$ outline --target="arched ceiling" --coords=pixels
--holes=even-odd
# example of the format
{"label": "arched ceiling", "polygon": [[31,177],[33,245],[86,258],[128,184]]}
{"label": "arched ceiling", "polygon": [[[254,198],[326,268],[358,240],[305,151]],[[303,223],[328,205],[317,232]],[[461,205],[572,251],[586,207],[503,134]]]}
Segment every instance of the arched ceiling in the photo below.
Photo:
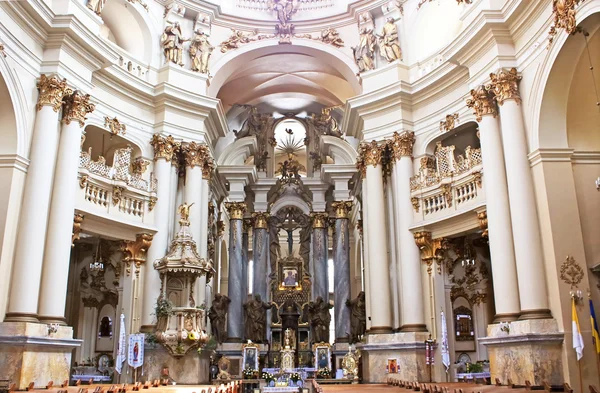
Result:
{"label": "arched ceiling", "polygon": [[355,95],[353,88],[343,76],[333,67],[329,65],[322,60],[308,54],[294,53],[271,53],[251,60],[231,75],[220,90],[218,95],[227,111],[233,104],[248,104],[259,107],[259,112],[299,113],[303,111],[310,113],[317,112],[324,106],[342,105],[349,98]]}

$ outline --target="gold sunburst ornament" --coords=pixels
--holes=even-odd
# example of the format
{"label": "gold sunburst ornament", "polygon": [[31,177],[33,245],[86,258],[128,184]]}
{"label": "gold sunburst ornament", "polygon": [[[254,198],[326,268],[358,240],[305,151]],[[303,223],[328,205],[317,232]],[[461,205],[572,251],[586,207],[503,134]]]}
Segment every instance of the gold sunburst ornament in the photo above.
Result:
{"label": "gold sunburst ornament", "polygon": [[562,263],[560,271],[560,277],[562,281],[569,285],[570,285],[571,289],[577,288],[581,282],[584,276],[584,273],[582,268],[572,256],[567,256],[564,262]]}

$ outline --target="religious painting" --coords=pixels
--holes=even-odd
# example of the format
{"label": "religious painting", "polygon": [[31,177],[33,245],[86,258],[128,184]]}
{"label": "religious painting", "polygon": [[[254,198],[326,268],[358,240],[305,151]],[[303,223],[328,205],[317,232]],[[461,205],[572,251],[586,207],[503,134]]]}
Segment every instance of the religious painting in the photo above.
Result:
{"label": "religious painting", "polygon": [[395,358],[389,358],[388,361],[387,368],[387,372],[391,374],[395,374],[398,373],[397,359]]}
{"label": "religious painting", "polygon": [[455,318],[455,323],[456,341],[474,341],[474,327],[472,315],[472,311],[468,308],[464,306],[459,306],[453,310]]}
{"label": "religious painting", "polygon": [[287,287],[296,287],[298,284],[299,279],[298,277],[298,273],[297,269],[293,268],[284,268],[283,271],[283,279],[282,286]]}
{"label": "religious painting", "polygon": [[246,344],[243,347],[242,369],[245,370],[249,369],[252,370],[259,370],[259,349],[257,345],[253,344]]}
{"label": "religious painting", "polygon": [[315,361],[315,369],[320,370],[327,368],[327,369],[331,370],[331,348],[329,344],[319,344],[313,346]]}
{"label": "religious painting", "polygon": [[279,268],[279,290],[302,290],[302,261],[296,258],[280,263]]}

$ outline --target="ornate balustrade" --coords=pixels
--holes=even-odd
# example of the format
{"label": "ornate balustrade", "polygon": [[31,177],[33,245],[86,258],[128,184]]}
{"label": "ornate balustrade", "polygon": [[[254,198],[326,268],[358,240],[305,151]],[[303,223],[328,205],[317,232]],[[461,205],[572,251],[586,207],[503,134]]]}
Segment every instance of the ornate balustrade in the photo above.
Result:
{"label": "ornate balustrade", "polygon": [[465,211],[485,203],[485,194],[483,188],[481,150],[469,147],[465,148],[465,155],[454,156],[454,146],[443,146],[439,143],[434,157],[422,157],[419,173],[411,178],[411,196],[414,209],[414,221],[419,222],[442,219],[453,215],[461,211]]}

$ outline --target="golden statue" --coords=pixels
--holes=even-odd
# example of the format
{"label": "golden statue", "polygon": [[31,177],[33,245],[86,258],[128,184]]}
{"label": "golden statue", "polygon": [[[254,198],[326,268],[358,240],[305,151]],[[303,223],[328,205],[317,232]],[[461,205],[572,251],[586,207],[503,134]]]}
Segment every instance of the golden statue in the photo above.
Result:
{"label": "golden statue", "polygon": [[189,225],[189,213],[190,209],[194,204],[195,203],[189,204],[188,204],[184,202],[178,208],[178,212],[180,215],[180,222],[179,220],[180,225],[185,226]]}
{"label": "golden statue", "polygon": [[379,41],[379,46],[381,55],[389,62],[402,59],[402,53],[398,41],[398,36],[397,27],[394,22],[394,18],[388,17],[382,31],[382,35],[378,35]]}

